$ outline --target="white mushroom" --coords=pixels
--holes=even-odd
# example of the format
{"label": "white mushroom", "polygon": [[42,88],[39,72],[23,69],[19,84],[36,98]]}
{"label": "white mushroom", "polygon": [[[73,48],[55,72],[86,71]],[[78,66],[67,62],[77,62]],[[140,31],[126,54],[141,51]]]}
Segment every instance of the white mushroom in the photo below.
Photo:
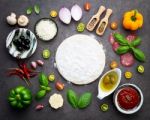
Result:
{"label": "white mushroom", "polygon": [[61,94],[55,94],[57,93],[53,94],[54,95],[50,96],[49,101],[50,106],[55,109],[57,109],[63,106],[63,98]]}
{"label": "white mushroom", "polygon": [[17,23],[16,14],[15,13],[11,13],[9,16],[8,15],[6,19],[8,24],[11,25],[15,25]]}
{"label": "white mushroom", "polygon": [[20,15],[18,19],[18,25],[22,27],[24,27],[28,25],[29,21],[28,17],[24,15]]}

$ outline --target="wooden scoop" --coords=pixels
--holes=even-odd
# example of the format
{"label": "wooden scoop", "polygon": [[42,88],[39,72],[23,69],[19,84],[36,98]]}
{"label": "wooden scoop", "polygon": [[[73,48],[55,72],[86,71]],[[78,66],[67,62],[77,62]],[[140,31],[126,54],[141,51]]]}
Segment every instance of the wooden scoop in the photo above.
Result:
{"label": "wooden scoop", "polygon": [[108,20],[111,14],[112,14],[112,10],[111,9],[107,9],[106,15],[105,16],[101,21],[98,26],[96,32],[98,35],[102,36],[105,31],[106,28],[108,24]]}
{"label": "wooden scoop", "polygon": [[104,6],[100,6],[98,12],[94,15],[93,16],[90,20],[86,26],[87,30],[92,31],[93,31],[95,27],[99,21],[100,19],[100,15],[105,11],[105,7]]}

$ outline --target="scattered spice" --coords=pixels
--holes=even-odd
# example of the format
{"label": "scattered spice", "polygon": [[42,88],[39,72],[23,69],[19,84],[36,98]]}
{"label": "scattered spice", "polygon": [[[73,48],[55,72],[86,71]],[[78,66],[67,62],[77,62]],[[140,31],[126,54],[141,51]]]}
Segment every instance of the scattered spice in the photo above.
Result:
{"label": "scattered spice", "polygon": [[99,31],[101,34],[104,30],[106,23],[104,22],[102,22],[98,30],[99,30]]}

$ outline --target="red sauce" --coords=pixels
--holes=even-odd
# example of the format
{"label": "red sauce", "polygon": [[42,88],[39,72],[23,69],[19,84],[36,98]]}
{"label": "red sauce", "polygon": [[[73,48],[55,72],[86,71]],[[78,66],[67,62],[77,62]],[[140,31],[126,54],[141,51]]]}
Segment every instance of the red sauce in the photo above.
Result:
{"label": "red sauce", "polygon": [[136,107],[140,102],[140,96],[137,90],[136,90],[132,87],[124,87],[126,88],[122,88],[118,94],[118,99],[117,97],[118,101],[118,102],[120,106],[121,107],[125,109],[132,109]]}

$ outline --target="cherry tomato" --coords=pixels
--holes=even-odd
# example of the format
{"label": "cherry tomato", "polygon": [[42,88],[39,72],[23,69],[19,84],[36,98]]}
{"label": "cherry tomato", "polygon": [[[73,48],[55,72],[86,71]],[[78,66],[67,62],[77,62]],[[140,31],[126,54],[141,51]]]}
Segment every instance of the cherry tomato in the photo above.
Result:
{"label": "cherry tomato", "polygon": [[84,4],[84,8],[87,12],[88,11],[91,9],[91,3],[87,2]]}
{"label": "cherry tomato", "polygon": [[112,22],[110,26],[112,30],[116,30],[118,27],[118,26],[117,22]]}

